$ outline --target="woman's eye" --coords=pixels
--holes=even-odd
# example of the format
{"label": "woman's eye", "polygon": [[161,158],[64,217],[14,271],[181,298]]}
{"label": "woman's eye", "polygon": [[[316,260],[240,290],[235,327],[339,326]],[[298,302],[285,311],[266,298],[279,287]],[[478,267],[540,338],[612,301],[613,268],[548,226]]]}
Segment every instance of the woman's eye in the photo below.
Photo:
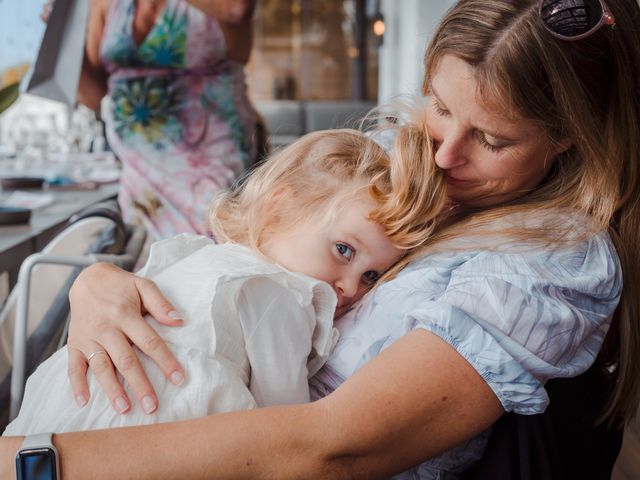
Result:
{"label": "woman's eye", "polygon": [[487,140],[486,135],[482,132],[478,132],[477,135],[478,140],[481,145],[493,153],[498,153],[504,147],[501,145],[495,145],[491,143]]}
{"label": "woman's eye", "polygon": [[441,106],[436,100],[432,100],[433,107],[435,111],[436,114],[440,116],[444,116],[449,114],[449,111],[441,107]]}
{"label": "woman's eye", "polygon": [[348,260],[352,258],[354,251],[351,247],[343,243],[336,243],[336,248],[340,255],[344,257]]}
{"label": "woman's eye", "polygon": [[365,284],[370,285],[374,284],[379,278],[380,276],[379,272],[371,270],[364,273],[362,277]]}

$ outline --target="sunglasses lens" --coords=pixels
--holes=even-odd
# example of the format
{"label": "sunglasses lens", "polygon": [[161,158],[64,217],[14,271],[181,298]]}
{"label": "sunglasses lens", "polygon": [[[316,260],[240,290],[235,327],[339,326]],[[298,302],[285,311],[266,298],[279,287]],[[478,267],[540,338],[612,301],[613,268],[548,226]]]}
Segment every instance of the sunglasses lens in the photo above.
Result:
{"label": "sunglasses lens", "polygon": [[603,11],[601,3],[597,0],[543,0],[540,11],[542,20],[549,30],[558,35],[569,38],[585,34],[595,27],[599,23],[603,16]]}

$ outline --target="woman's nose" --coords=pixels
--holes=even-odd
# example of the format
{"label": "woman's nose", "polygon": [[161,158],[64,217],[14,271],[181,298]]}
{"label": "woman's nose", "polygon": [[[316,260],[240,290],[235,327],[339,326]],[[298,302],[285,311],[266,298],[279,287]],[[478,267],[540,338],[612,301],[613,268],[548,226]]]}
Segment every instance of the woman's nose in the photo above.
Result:
{"label": "woman's nose", "polygon": [[435,162],[441,169],[446,170],[462,165],[467,161],[463,151],[463,139],[452,135],[435,142],[436,151],[435,156]]}

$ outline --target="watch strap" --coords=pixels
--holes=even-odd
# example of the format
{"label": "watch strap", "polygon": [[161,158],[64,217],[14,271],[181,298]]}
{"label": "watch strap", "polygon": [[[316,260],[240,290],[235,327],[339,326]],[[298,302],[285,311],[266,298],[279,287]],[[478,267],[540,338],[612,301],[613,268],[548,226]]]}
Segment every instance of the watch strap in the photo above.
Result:
{"label": "watch strap", "polygon": [[30,435],[26,436],[20,449],[29,449],[47,447],[55,449],[52,440],[53,433],[49,432],[50,433],[43,433]]}
{"label": "watch strap", "polygon": [[[58,453],[56,447],[53,445],[52,440],[53,433],[41,433],[26,436],[21,447],[17,452],[16,459],[17,479],[24,479],[31,478],[31,476],[25,477],[25,473],[22,469],[22,463],[21,459],[25,456],[29,456],[38,451],[47,450],[53,453],[51,460],[53,463],[52,467],[53,469],[51,479],[60,480],[60,467],[58,459]],[[39,476],[36,478],[44,478]]]}

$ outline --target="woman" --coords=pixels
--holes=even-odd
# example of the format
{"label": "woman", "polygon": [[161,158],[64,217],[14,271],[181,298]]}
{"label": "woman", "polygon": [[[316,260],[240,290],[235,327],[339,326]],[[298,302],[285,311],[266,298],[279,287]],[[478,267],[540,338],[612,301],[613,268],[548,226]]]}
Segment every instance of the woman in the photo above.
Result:
{"label": "woman", "polygon": [[[635,124],[640,115],[640,11],[636,0],[614,0],[581,6],[595,11],[584,27],[570,20],[571,31],[555,23],[559,10],[534,0],[460,0],[442,21],[426,54],[425,93],[429,95],[428,123],[437,148],[435,163],[445,171],[449,198],[461,213],[457,221],[443,226],[410,265],[337,322],[342,337],[328,364],[309,382],[319,400],[305,405],[258,409],[157,426],[54,436],[64,473],[74,479],[90,469],[94,478],[388,478],[428,478],[441,458],[460,460],[452,476],[469,467],[482,452],[487,431],[506,411],[527,414],[543,412],[549,399],[543,385],[550,378],[580,375],[595,361],[611,321],[613,326],[597,365],[615,387],[603,416],[616,423],[632,416],[638,403],[638,380],[633,372],[638,356],[639,260],[637,246],[640,212],[638,173],[640,135]],[[113,404],[126,398],[113,372],[113,364],[132,384],[139,400],[155,399],[153,390],[133,356],[130,340],[154,359],[168,378],[179,384],[185,373],[139,313],[146,310],[165,324],[179,325],[178,314],[152,284],[103,264],[85,271],[70,295],[74,319],[69,343],[72,382],[80,402],[86,398],[86,370],[89,363]],[[6,469],[23,439],[0,442]],[[111,463],[99,467],[88,459],[97,447]],[[87,361],[91,352],[109,352]],[[627,287],[621,298],[622,276]]]}
{"label": "woman", "polygon": [[253,141],[256,117],[247,95],[243,68],[249,57],[251,46],[253,0],[232,1],[222,0],[98,0],[92,2],[84,62],[78,94],[79,101],[97,111],[105,94],[109,100],[104,114],[109,144],[123,164],[119,200],[126,222],[143,223],[153,241],[184,232],[206,233],[206,211],[213,194],[217,189],[229,187],[254,160],[256,151]]}

